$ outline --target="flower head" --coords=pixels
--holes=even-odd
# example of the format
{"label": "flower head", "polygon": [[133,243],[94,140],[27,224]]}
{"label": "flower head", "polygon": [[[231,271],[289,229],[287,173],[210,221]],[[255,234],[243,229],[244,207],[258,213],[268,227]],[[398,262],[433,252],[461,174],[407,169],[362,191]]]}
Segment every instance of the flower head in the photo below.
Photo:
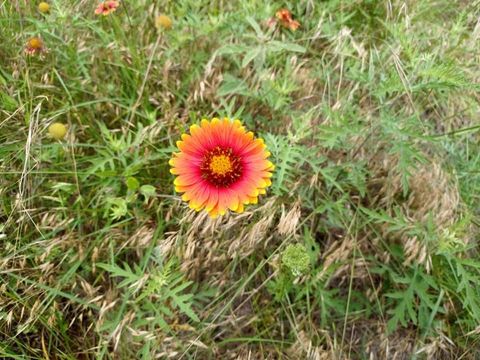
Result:
{"label": "flower head", "polygon": [[40,2],[38,6],[38,10],[42,13],[48,13],[50,9],[50,5],[46,2]]}
{"label": "flower head", "polygon": [[306,249],[302,244],[289,244],[282,254],[282,262],[291,272],[294,276],[298,276],[307,273],[309,269],[310,265],[310,258]]}
{"label": "flower head", "polygon": [[56,140],[62,140],[65,136],[67,132],[67,128],[64,124],[60,123],[54,123],[49,126],[48,131],[50,135],[50,136]]}
{"label": "flower head", "polygon": [[119,6],[119,1],[109,0],[110,1],[105,1],[99,4],[95,11],[96,16],[97,15],[101,15],[105,16],[108,15],[116,10]]}
{"label": "flower head", "polygon": [[300,25],[301,24],[297,21],[293,20],[291,12],[287,9],[282,9],[276,12],[276,17],[282,26],[288,28],[293,31],[297,30]]}
{"label": "flower head", "polygon": [[27,42],[25,46],[25,51],[28,55],[32,55],[43,52],[44,50],[44,45],[42,40],[38,37],[31,37]]}
{"label": "flower head", "polygon": [[172,167],[170,171],[177,176],[174,182],[176,191],[183,193],[182,200],[189,202],[190,207],[198,211],[205,209],[211,217],[225,214],[228,209],[240,213],[244,211],[244,205],[257,203],[259,194],[265,194],[267,187],[271,185],[271,179],[274,165],[266,159],[270,156],[262,139],[255,139],[253,132],[247,132],[239,120],[231,121],[226,118],[222,120],[215,118],[210,121],[203,119],[200,125],[191,125],[190,130],[190,135],[182,134],[182,141],[176,142],[180,152],[174,154],[169,163]]}
{"label": "flower head", "polygon": [[157,16],[155,19],[155,25],[157,29],[163,29],[168,30],[172,28],[172,25],[173,23],[170,17],[167,16],[162,14],[162,15]]}

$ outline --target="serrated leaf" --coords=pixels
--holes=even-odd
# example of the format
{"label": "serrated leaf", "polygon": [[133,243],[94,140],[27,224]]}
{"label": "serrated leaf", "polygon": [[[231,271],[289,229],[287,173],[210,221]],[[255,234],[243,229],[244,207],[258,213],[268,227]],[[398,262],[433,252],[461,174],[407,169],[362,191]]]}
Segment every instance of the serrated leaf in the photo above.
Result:
{"label": "serrated leaf", "polygon": [[[96,266],[105,270],[110,273],[114,277],[120,277],[125,278],[117,285],[121,288],[138,281],[141,278],[142,274],[140,273],[134,273],[128,264],[124,262],[124,268],[119,266],[105,263],[97,263]],[[137,272],[140,270],[137,268]]]}
{"label": "serrated leaf", "polygon": [[200,320],[191,307],[191,306],[187,301],[186,303],[184,298],[174,295],[171,297],[175,305],[185,314],[191,319],[197,322],[200,322]]}

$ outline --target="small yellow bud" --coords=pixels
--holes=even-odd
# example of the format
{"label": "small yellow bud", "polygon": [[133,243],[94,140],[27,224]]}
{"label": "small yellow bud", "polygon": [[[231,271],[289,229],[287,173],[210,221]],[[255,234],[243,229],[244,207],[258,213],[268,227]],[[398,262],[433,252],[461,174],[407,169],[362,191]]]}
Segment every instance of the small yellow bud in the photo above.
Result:
{"label": "small yellow bud", "polygon": [[167,30],[171,29],[173,24],[171,18],[165,15],[160,15],[156,17],[155,21],[155,25],[157,29],[163,29]]}
{"label": "small yellow bud", "polygon": [[67,132],[67,128],[64,124],[60,123],[54,123],[49,126],[48,131],[51,137],[57,140],[62,140],[65,136]]}
{"label": "small yellow bud", "polygon": [[50,9],[50,5],[46,2],[40,2],[38,6],[38,10],[42,13],[48,13]]}

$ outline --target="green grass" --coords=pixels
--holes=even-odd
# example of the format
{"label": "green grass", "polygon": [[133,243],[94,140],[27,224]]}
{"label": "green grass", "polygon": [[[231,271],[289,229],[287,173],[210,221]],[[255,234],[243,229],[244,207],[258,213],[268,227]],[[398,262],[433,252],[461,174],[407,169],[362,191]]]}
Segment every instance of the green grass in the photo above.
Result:
{"label": "green grass", "polygon": [[[475,359],[480,356],[480,262],[478,258],[480,171],[478,83],[478,1],[425,0],[231,1],[123,1],[117,12],[105,17],[94,16],[96,1],[50,0],[50,14],[39,14],[36,2],[0,1],[0,357],[18,359]],[[265,140],[276,166],[272,185],[256,205],[249,205],[244,214],[230,214],[215,220],[189,209],[174,190],[168,163],[179,137],[195,122],[216,116],[242,119],[246,127]],[[288,8],[301,25],[296,32],[266,23],[280,8]],[[26,56],[23,48],[31,36],[40,36],[46,48],[42,55]],[[53,121],[68,124],[68,134],[62,142],[49,138],[47,128]],[[162,12],[174,20],[170,31],[157,31],[154,17]]]}

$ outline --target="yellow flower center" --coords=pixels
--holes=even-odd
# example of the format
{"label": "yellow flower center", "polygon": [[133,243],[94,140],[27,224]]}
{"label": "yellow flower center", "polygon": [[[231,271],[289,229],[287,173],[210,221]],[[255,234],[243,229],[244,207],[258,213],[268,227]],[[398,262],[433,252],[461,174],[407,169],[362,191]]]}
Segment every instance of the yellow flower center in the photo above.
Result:
{"label": "yellow flower center", "polygon": [[42,48],[42,41],[38,38],[34,37],[29,40],[28,45],[33,49],[38,49]]}
{"label": "yellow flower center", "polygon": [[218,146],[206,153],[200,167],[202,173],[202,177],[216,187],[220,187],[225,188],[236,182],[241,176],[243,172],[243,166],[240,158],[234,154],[231,148],[222,148]]}
{"label": "yellow flower center", "polygon": [[212,157],[210,164],[210,170],[215,174],[220,175],[224,175],[231,171],[232,169],[232,164],[229,156],[223,155],[216,155]]}

